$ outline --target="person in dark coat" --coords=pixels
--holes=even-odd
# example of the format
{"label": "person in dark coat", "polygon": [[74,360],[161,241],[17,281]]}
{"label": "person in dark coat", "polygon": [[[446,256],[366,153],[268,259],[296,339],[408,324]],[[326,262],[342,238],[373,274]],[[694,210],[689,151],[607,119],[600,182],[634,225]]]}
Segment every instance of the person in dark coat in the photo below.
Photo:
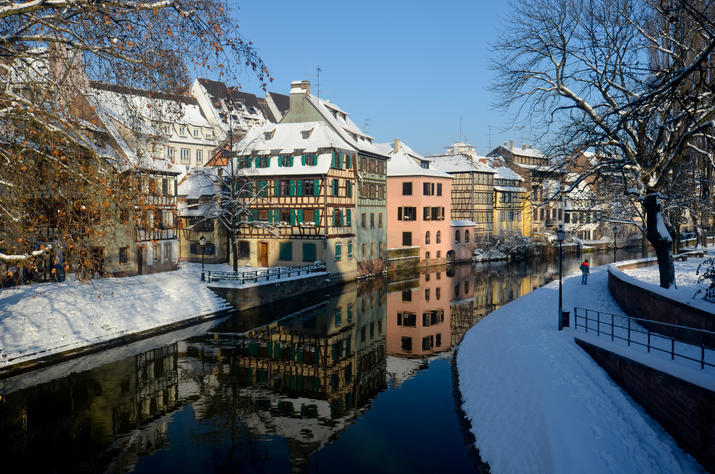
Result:
{"label": "person in dark coat", "polygon": [[588,259],[585,259],[583,263],[580,265],[580,269],[582,272],[582,277],[581,284],[586,285],[587,285],[587,281],[589,273],[590,268]]}

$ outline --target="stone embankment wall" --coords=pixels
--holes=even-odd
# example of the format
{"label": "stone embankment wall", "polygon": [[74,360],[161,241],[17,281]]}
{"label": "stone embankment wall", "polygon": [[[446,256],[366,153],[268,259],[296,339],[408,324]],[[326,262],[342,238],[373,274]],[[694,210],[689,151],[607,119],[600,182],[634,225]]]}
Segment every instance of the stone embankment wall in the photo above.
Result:
{"label": "stone embankment wall", "polygon": [[639,404],[671,434],[681,447],[695,457],[708,472],[715,472],[715,400],[715,392],[690,383],[583,341],[576,338],[577,343],[608,373],[610,377],[632,396]]}
{"label": "stone embankment wall", "polygon": [[[647,319],[659,322],[684,326],[715,332],[715,318],[712,313],[703,310],[668,298],[635,285],[625,280],[620,272],[609,269],[608,285],[611,294],[628,316]],[[669,329],[657,324],[650,325],[643,321],[642,325],[653,331],[696,344],[703,344],[709,347],[715,347],[715,336],[708,336],[677,328]],[[645,259],[645,260],[622,265],[616,265],[618,269],[626,269],[653,264],[656,259]]]}
{"label": "stone embankment wall", "polygon": [[249,309],[317,291],[336,285],[344,283],[338,276],[322,273],[318,275],[299,279],[279,281],[252,286],[245,288],[225,288],[210,286],[213,291],[228,301],[239,311]]}

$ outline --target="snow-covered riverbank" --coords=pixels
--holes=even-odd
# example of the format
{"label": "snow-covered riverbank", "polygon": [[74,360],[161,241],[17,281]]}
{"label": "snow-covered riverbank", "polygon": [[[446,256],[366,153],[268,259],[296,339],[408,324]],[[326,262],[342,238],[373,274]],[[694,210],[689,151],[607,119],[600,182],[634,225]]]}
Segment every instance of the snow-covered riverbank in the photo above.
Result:
{"label": "snow-covered riverbank", "polygon": [[200,264],[183,264],[181,270],[122,278],[108,278],[93,280],[87,283],[73,282],[34,284],[0,290],[0,367],[27,361],[111,340],[123,336],[153,329],[229,309],[231,305],[199,281]]}
{"label": "snow-covered riverbank", "polygon": [[[492,472],[644,472],[653,473],[699,472],[703,469],[636,403],[575,343],[572,329],[557,332],[558,286],[557,280],[494,311],[467,333],[458,351],[459,386],[464,401],[463,408],[470,421],[482,459],[491,466]],[[564,310],[573,311],[574,306],[597,308],[604,312],[623,313],[608,291],[606,267],[593,268],[587,287],[580,284],[580,275],[572,275],[564,279],[563,292]],[[712,370],[701,375],[715,379]],[[639,269],[639,273],[648,273],[648,269]],[[651,267],[650,272],[657,272],[657,267]],[[677,263],[676,272],[682,271]]]}

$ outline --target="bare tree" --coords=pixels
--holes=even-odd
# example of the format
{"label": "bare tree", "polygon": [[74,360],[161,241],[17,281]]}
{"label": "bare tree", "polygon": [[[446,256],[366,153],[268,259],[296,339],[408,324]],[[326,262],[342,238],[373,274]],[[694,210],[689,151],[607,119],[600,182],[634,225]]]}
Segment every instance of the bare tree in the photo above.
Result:
{"label": "bare tree", "polygon": [[[250,43],[241,37],[227,0],[151,0],[147,1],[73,0],[0,2],[0,222],[0,261],[26,264],[58,242],[64,247],[86,256],[93,236],[102,230],[96,223],[101,220],[104,225],[131,223],[135,185],[131,177],[131,169],[136,163],[121,162],[122,154],[107,134],[86,95],[92,80],[161,92],[180,93],[189,87],[189,69],[231,77],[243,70],[250,69],[264,82],[269,79],[267,69]],[[89,258],[79,258],[79,265],[90,264]]]}
{"label": "bare tree", "polygon": [[647,236],[658,257],[661,287],[669,287],[675,282],[671,243],[659,202],[673,167],[693,153],[703,157],[713,166],[713,156],[698,143],[713,141],[712,128],[715,112],[711,65],[715,42],[714,5],[711,1],[613,0],[516,0],[514,12],[495,46],[494,68],[497,74],[493,88],[501,94],[501,106],[517,105],[520,116],[530,118],[535,123],[546,123],[544,132],[556,146],[595,151],[602,158],[583,173],[583,177],[606,170],[612,173],[627,169],[637,173],[636,187],[626,189],[642,198],[646,216]]}

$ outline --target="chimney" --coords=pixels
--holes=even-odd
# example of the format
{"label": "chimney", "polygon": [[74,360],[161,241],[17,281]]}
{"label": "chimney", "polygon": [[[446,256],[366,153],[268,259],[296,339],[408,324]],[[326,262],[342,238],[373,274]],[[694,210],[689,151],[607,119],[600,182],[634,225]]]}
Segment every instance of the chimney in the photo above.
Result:
{"label": "chimney", "polygon": [[510,140],[509,143],[509,149],[512,150],[513,150],[513,140]]}
{"label": "chimney", "polygon": [[531,144],[530,143],[528,148],[530,149],[533,149],[533,145]]}
{"label": "chimney", "polygon": [[522,150],[526,150],[526,144],[522,144]]}
{"label": "chimney", "polygon": [[295,81],[291,82],[289,105],[289,110],[295,113],[304,113],[305,101],[306,97],[310,94],[310,82],[305,80],[303,81]]}
{"label": "chimney", "polygon": [[394,145],[393,150],[396,154],[399,150],[399,145],[400,143],[398,138],[395,138],[394,141]]}
{"label": "chimney", "polygon": [[480,157],[478,161],[486,165],[487,163],[488,165],[486,158],[482,157],[481,159]]}

